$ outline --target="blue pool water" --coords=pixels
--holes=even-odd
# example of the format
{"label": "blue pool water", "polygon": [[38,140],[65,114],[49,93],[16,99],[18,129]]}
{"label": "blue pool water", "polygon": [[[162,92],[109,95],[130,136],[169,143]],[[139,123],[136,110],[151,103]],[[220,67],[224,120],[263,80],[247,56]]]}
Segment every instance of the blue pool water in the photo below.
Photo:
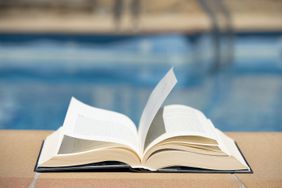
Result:
{"label": "blue pool water", "polygon": [[63,122],[70,98],[74,96],[83,101],[94,106],[116,111],[123,113],[129,116],[137,123],[148,96],[154,86],[170,67],[174,66],[179,83],[167,100],[166,104],[178,103],[192,106],[201,110],[214,122],[215,126],[225,131],[282,131],[282,37],[281,33],[269,34],[238,34],[235,39],[235,62],[224,69],[216,71],[210,71],[214,64],[212,60],[213,54],[213,48],[209,35],[187,36],[178,34],[147,36],[102,36],[70,35],[24,35],[0,34],[0,129],[57,129]]}

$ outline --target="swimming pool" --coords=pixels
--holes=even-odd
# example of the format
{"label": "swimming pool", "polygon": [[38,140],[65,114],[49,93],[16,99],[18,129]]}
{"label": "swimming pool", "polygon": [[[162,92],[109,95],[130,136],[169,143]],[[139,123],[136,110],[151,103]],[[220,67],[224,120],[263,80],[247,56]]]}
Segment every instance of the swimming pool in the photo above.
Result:
{"label": "swimming pool", "polygon": [[225,69],[213,72],[209,70],[213,66],[211,38],[207,35],[188,36],[177,34],[146,36],[104,36],[82,35],[4,34],[0,34],[0,129],[32,129],[53,130],[62,125],[69,101],[72,95],[83,101],[94,106],[117,111],[128,115],[137,123],[148,96],[156,83],[170,67],[174,66],[179,82],[177,86],[167,100],[165,104],[178,103],[189,105],[201,110],[214,122],[215,126],[225,131],[282,131],[282,37],[281,33],[272,33],[268,34],[238,34],[235,38],[235,62]]}

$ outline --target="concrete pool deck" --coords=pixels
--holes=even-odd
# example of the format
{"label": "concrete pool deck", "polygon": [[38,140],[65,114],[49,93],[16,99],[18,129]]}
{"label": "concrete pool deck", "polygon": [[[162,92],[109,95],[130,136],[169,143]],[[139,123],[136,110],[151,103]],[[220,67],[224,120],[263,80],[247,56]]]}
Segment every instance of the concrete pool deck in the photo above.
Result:
{"label": "concrete pool deck", "polygon": [[[132,1],[126,0],[120,8],[120,14],[115,13],[114,9],[116,6],[114,1],[100,1],[96,2],[88,1],[65,1],[53,2],[47,0],[43,1],[30,0],[21,2],[16,0],[12,0],[8,2],[2,1],[0,8],[0,32],[9,33],[67,33],[96,34],[100,33],[115,34],[136,34],[136,30],[140,33],[155,33],[178,32],[189,34],[208,32],[212,29],[213,21],[208,15],[210,15],[201,4],[205,4],[212,12],[216,11],[215,19],[218,20],[218,26],[222,29],[226,27],[224,22],[229,22],[233,31],[238,32],[252,32],[256,31],[261,32],[270,31],[279,32],[282,30],[281,9],[282,1],[273,1],[261,0],[259,3],[253,0],[243,1],[230,0],[215,4],[204,1],[191,0],[183,2],[175,0],[169,1],[164,1],[158,0],[153,3],[150,1],[141,1],[136,7],[137,12],[133,15],[130,9]],[[85,7],[89,7],[87,11]],[[227,17],[231,17],[229,21]]]}
{"label": "concrete pool deck", "polygon": [[[209,186],[209,188],[216,187],[240,187],[234,176],[230,174],[205,174],[183,173],[129,173],[125,172],[119,173],[105,173],[90,172],[86,173],[45,173],[40,175],[35,187],[127,187],[204,187]],[[254,172],[253,174],[236,174],[247,187],[282,187],[282,132],[229,132],[228,135],[237,141],[240,148],[244,154]],[[51,131],[31,131],[9,130],[0,130],[0,187],[28,187],[32,181],[35,173],[33,172],[34,166],[42,141]]]}

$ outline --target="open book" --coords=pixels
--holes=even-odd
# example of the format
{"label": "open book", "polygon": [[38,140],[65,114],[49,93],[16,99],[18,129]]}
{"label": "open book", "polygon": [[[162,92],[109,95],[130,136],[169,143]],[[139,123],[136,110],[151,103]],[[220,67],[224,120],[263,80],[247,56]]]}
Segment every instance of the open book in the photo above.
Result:
{"label": "open book", "polygon": [[200,111],[190,107],[182,105],[170,105],[162,107],[163,103],[177,82],[172,68],[157,85],[151,94],[143,111],[138,127],[133,122],[130,118],[122,114],[89,106],[72,97],[63,126],[46,138],[42,147],[36,166],[35,170],[39,172],[49,171],[86,170],[99,170],[125,168],[133,170],[144,170],[165,172],[176,171],[208,171],[231,172],[250,172],[251,170],[234,141],[219,130],[215,128],[212,122]]}

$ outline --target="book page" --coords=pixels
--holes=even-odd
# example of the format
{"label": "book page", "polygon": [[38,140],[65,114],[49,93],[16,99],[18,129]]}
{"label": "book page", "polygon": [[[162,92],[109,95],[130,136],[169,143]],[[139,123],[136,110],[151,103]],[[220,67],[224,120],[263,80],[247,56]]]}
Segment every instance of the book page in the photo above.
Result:
{"label": "book page", "polygon": [[73,154],[78,153],[91,151],[96,150],[98,150],[116,147],[121,147],[121,145],[115,143],[109,142],[99,141],[93,140],[89,140],[72,137],[64,135],[62,142],[59,149],[58,154]]}
{"label": "book page", "polygon": [[150,148],[156,144],[162,141],[172,137],[181,136],[200,136],[212,139],[217,141],[217,136],[214,131],[215,131],[212,123],[205,117],[203,113],[193,108],[187,106],[181,105],[169,105],[159,110],[156,116],[153,121],[151,126],[148,132],[145,142],[145,152]]}
{"label": "book page", "polygon": [[216,130],[216,131],[222,142],[226,149],[227,151],[228,149],[227,153],[235,158],[239,161],[240,161],[242,165],[243,165],[248,169],[250,169],[242,155],[238,149],[238,148],[235,143],[234,140],[233,140],[226,135],[221,131],[217,129]]}
{"label": "book page", "polygon": [[140,150],[144,151],[144,146],[147,133],[152,122],[155,116],[163,103],[177,82],[174,72],[172,67],[168,72],[157,85],[152,92],[146,104],[140,119],[139,124],[138,131],[140,142]]}
{"label": "book page", "polygon": [[54,132],[45,139],[44,144],[41,151],[40,157],[38,161],[38,165],[40,165],[46,162],[52,158],[58,153],[61,143],[63,139],[63,128],[61,127],[56,131]]}
{"label": "book page", "polygon": [[63,126],[66,135],[78,138],[92,140],[100,141],[117,143],[125,145],[129,147],[134,151],[138,152],[138,136],[136,127],[130,119],[124,115],[119,113],[105,110],[89,106],[81,102],[74,98],[72,98],[69,106],[65,120]]}
{"label": "book page", "polygon": [[170,133],[175,132],[185,132],[189,131],[191,134],[200,135],[205,136],[203,137],[215,138],[216,135],[212,132],[210,131],[214,129],[213,125],[208,123],[208,120],[202,112],[191,107],[183,105],[169,105],[164,108],[164,112],[163,117],[165,125],[166,132]]}

